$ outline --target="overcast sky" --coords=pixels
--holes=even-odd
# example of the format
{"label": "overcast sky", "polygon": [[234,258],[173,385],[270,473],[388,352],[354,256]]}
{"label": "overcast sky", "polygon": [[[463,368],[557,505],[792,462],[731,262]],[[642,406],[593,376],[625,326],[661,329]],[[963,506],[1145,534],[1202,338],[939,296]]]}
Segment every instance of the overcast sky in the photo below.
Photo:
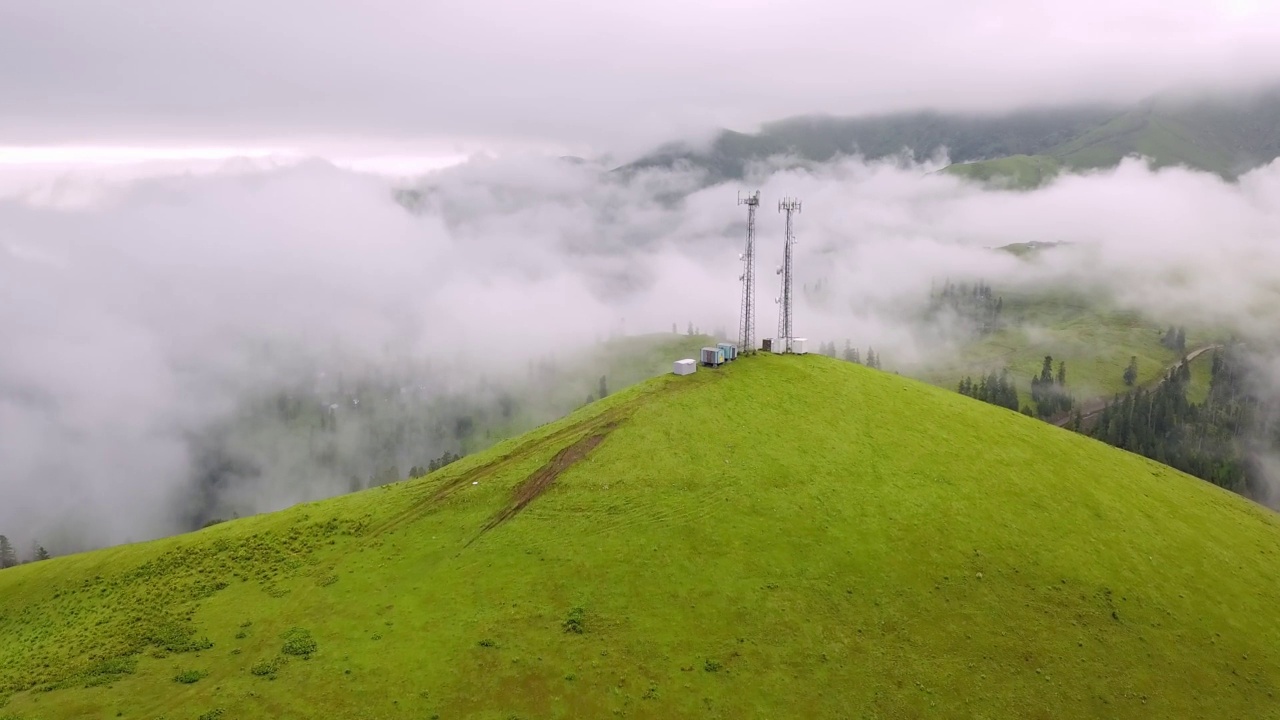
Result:
{"label": "overcast sky", "polygon": [[581,152],[622,151],[719,124],[737,127],[804,112],[856,113],[927,106],[981,110],[1086,99],[1130,101],[1165,88],[1193,84],[1221,87],[1255,84],[1280,77],[1280,0],[903,0],[870,4],[835,0],[652,0],[636,4],[595,0],[365,0],[227,0],[31,1],[0,2],[0,148],[36,144],[199,144],[297,147],[301,144],[377,145],[391,152],[450,156],[481,148],[532,147]]}

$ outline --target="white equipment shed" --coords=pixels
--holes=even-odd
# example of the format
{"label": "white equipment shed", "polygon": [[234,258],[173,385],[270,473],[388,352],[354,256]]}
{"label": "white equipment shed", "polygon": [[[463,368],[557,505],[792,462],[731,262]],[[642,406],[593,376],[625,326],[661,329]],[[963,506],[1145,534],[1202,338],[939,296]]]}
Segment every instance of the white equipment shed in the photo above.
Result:
{"label": "white equipment shed", "polygon": [[676,375],[686,375],[693,374],[696,370],[697,362],[693,359],[682,359],[674,362],[673,365],[673,373]]}

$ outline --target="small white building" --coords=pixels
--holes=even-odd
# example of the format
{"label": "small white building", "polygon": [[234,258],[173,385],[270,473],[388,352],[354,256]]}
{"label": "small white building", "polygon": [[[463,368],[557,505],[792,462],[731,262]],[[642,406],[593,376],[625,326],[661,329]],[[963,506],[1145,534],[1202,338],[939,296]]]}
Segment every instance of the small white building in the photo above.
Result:
{"label": "small white building", "polygon": [[792,338],[791,341],[792,352],[795,354],[806,354],[805,344],[807,339],[803,338]]}
{"label": "small white building", "polygon": [[693,359],[682,359],[674,362],[673,365],[673,373],[676,375],[686,375],[693,374],[696,370],[697,362]]}

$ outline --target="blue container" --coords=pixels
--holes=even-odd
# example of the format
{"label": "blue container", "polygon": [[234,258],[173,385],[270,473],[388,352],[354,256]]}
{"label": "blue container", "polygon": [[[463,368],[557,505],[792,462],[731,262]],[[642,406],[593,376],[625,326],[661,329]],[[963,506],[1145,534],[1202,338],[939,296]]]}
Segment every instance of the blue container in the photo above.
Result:
{"label": "blue container", "polygon": [[736,346],[730,343],[719,343],[717,347],[722,350],[726,361],[731,361],[737,358],[737,350]]}
{"label": "blue container", "polygon": [[725,362],[725,357],[724,350],[720,347],[705,347],[701,349],[700,356],[701,363],[705,366],[719,366]]}

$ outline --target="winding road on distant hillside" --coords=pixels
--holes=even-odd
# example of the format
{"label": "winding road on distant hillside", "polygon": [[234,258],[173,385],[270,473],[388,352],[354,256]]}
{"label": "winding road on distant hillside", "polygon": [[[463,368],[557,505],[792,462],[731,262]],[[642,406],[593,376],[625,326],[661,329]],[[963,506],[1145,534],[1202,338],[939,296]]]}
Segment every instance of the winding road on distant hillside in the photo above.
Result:
{"label": "winding road on distant hillside", "polygon": [[[1102,412],[1113,399],[1109,397],[1097,397],[1084,402],[1068,413],[1050,420],[1051,424],[1063,427],[1070,423],[1077,411],[1079,412],[1083,423],[1092,419]],[[1170,371],[1176,368],[1183,362],[1190,362],[1207,352],[1222,349],[1223,345],[1219,344],[1212,344],[1197,349],[1189,353],[1185,357],[1166,367],[1156,379],[1142,386],[1149,388],[1158,385],[1164,381]]]}

